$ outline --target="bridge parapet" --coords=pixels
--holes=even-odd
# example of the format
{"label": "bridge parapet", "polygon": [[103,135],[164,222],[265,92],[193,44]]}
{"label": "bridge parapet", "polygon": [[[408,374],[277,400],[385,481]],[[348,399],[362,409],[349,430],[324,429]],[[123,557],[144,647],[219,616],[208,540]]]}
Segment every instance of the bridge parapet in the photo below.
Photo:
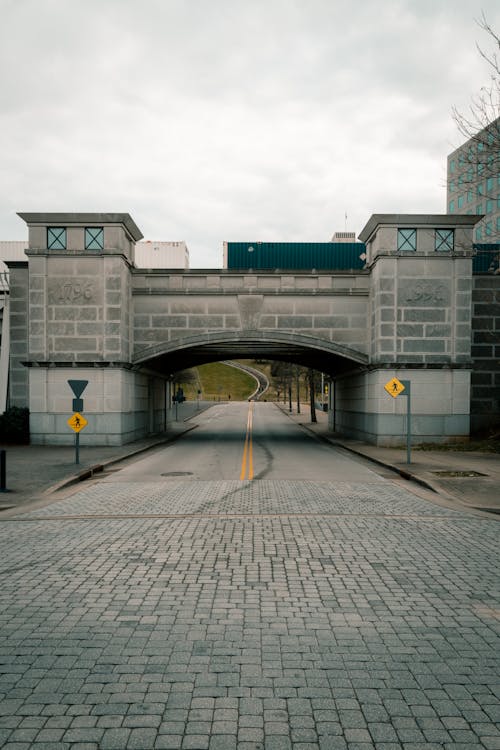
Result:
{"label": "bridge parapet", "polygon": [[[140,281],[153,282],[133,290],[134,357],[149,347],[163,344],[170,350],[173,342],[218,333],[222,336],[232,331],[244,338],[259,332],[315,337],[318,341],[333,342],[349,347],[359,354],[367,354],[367,322],[369,293],[367,276],[346,276],[340,280],[332,275],[294,275],[294,285],[282,289],[283,276],[263,275],[262,284],[253,284],[254,278],[239,274],[187,274],[182,273],[140,277]],[[208,284],[215,279],[219,280],[216,288]],[[321,280],[329,283],[321,287]]]}
{"label": "bridge parapet", "polygon": [[368,271],[344,272],[340,273],[308,271],[291,273],[277,271],[273,272],[246,273],[228,270],[196,270],[132,269],[132,286],[133,294],[186,294],[193,292],[212,294],[290,293],[311,294],[367,294],[370,282]]}

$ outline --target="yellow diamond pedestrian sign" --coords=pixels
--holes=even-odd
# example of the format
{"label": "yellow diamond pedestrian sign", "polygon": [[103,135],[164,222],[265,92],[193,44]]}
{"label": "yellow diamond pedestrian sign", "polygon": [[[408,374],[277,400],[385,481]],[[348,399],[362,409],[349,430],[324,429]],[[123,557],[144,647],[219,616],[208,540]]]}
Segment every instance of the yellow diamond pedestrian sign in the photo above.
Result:
{"label": "yellow diamond pedestrian sign", "polygon": [[384,389],[394,398],[400,395],[405,389],[405,387],[402,382],[395,377],[394,377],[384,385]]}
{"label": "yellow diamond pedestrian sign", "polygon": [[88,423],[84,416],[76,412],[67,420],[67,424],[77,433],[81,431]]}

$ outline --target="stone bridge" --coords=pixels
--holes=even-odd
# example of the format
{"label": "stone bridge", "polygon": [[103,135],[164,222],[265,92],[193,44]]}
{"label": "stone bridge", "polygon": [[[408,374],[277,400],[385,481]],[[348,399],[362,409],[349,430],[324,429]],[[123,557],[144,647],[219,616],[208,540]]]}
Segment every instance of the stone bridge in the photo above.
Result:
{"label": "stone bridge", "polygon": [[72,396],[67,379],[88,379],[83,401],[89,425],[82,434],[82,443],[120,444],[165,429],[172,377],[178,370],[206,362],[234,358],[263,358],[283,360],[319,369],[331,379],[329,411],[331,424],[342,433],[382,444],[401,443],[405,430],[406,404],[387,395],[382,386],[394,376],[411,381],[414,434],[419,441],[467,436],[469,428],[472,267],[472,228],[478,217],[441,215],[373,215],[359,237],[366,243],[367,261],[362,271],[252,271],[138,269],[134,264],[134,245],[142,236],[129,214],[19,214],[29,226],[28,262],[10,263],[10,333],[11,343],[10,404],[29,406],[32,442],[68,443],[74,438],[66,423],[71,413]]}
{"label": "stone bridge", "polygon": [[368,365],[367,324],[369,289],[369,274],[295,273],[240,273],[232,271],[149,271],[134,269],[132,273],[132,293],[134,316],[134,363],[148,363],[163,372],[214,360],[250,356],[287,360],[314,367],[330,374],[344,370],[354,363]]}

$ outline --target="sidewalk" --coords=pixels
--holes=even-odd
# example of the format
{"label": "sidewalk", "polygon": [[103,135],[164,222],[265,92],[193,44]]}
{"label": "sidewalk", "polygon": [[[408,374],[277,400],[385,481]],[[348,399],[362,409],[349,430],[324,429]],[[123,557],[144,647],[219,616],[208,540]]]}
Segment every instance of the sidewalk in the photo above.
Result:
{"label": "sidewalk", "polygon": [[169,411],[168,431],[162,435],[135,441],[122,446],[80,446],[80,464],[75,464],[75,448],[71,445],[60,446],[46,445],[0,445],[6,452],[6,492],[0,492],[0,511],[19,506],[42,495],[47,494],[73,481],[81,481],[124,459],[169,442],[195,427],[189,420],[211,406],[213,402],[186,402],[177,406],[177,415],[174,407]]}
{"label": "sidewalk", "polygon": [[411,465],[407,464],[406,447],[398,448],[381,447],[342,437],[330,432],[328,428],[328,415],[322,411],[316,410],[317,423],[310,423],[310,411],[308,406],[302,406],[301,414],[297,414],[295,406],[291,414],[286,407],[281,406],[291,419],[331,443],[342,447],[423,486],[428,488],[460,507],[464,506],[500,514],[500,454],[472,451],[432,450],[420,450],[414,447],[411,452]]}

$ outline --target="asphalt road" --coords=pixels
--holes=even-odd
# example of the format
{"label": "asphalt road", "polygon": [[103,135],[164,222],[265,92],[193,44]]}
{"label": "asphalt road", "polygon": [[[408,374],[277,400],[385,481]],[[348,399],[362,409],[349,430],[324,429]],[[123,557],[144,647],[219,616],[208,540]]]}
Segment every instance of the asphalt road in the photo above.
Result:
{"label": "asphalt road", "polygon": [[159,479],[184,477],[196,480],[254,480],[266,479],[273,480],[286,479],[290,480],[374,482],[381,480],[375,470],[365,461],[324,443],[309,432],[294,424],[275,404],[254,402],[231,402],[217,405],[197,417],[198,427],[173,444],[156,450],[113,475],[113,481],[151,481]]}

